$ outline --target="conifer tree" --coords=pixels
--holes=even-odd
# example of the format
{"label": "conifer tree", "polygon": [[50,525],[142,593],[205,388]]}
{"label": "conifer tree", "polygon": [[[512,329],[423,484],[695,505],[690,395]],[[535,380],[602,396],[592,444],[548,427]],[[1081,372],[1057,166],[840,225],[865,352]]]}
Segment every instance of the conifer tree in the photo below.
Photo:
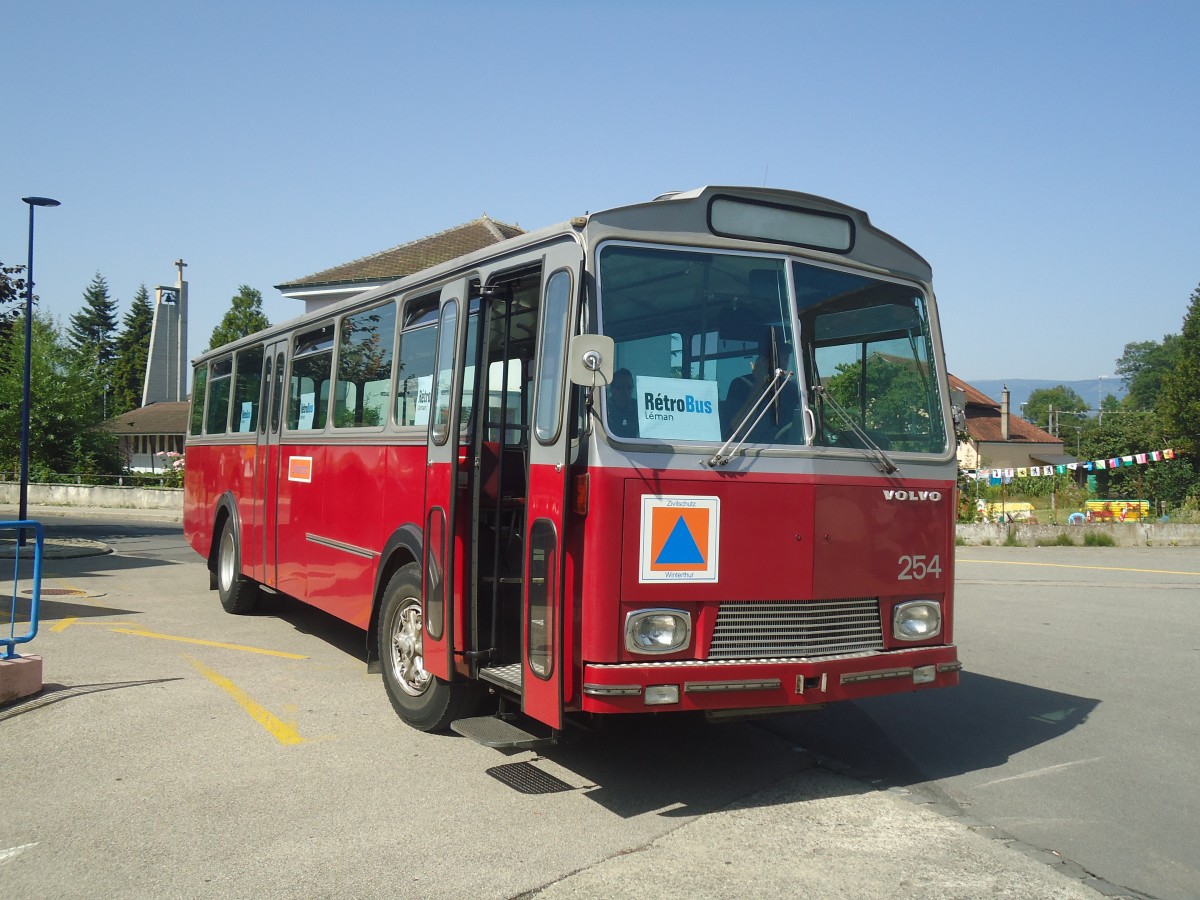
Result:
{"label": "conifer tree", "polygon": [[70,316],[66,337],[71,356],[70,367],[82,377],[89,376],[90,399],[102,419],[108,417],[112,375],[112,365],[115,358],[115,335],[117,320],[117,301],[110,296],[108,284],[98,271],[83,295],[84,304],[80,311]]}
{"label": "conifer tree", "polygon": [[112,417],[142,406],[143,393],[153,321],[153,310],[146,287],[143,283],[134,295],[131,305],[122,322],[122,329],[115,340],[115,358],[112,375],[112,408],[108,413]]}
{"label": "conifer tree", "polygon": [[261,292],[246,285],[241,285],[238,294],[232,298],[231,307],[213,332],[209,341],[208,350],[269,327],[270,323],[262,309],[262,297]]}
{"label": "conifer tree", "polygon": [[83,295],[84,305],[80,311],[70,316],[67,338],[70,347],[86,361],[104,367],[115,358],[114,335],[117,323],[117,301],[110,296],[108,284],[98,271]]}

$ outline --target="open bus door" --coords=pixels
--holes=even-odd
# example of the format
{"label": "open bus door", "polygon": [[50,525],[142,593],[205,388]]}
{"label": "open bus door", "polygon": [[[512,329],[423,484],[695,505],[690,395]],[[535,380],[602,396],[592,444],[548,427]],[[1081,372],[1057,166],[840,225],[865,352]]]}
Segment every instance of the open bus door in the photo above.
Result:
{"label": "open bus door", "polygon": [[428,673],[446,681],[453,680],[454,596],[462,587],[455,576],[460,568],[460,554],[456,553],[456,502],[459,471],[461,381],[467,329],[466,281],[459,280],[444,287],[441,293],[437,352],[429,420],[422,572],[422,592],[424,603],[423,666]]}
{"label": "open bus door", "polygon": [[582,259],[582,249],[573,242],[552,247],[544,257],[532,434],[530,439],[527,508],[528,538],[526,542],[522,610],[522,709],[525,714],[558,730],[563,724],[563,669],[573,663],[565,651],[563,621],[565,522],[571,434],[569,415],[569,385],[565,373],[565,356],[573,318],[573,301],[578,292],[578,276]]}

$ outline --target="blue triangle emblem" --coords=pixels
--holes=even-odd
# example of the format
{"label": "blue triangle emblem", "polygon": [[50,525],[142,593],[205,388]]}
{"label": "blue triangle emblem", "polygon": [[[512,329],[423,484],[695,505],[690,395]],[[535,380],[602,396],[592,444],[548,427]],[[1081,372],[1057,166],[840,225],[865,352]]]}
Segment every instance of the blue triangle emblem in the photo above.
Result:
{"label": "blue triangle emblem", "polygon": [[663,545],[653,564],[657,565],[704,564],[706,561],[686,523],[681,515]]}

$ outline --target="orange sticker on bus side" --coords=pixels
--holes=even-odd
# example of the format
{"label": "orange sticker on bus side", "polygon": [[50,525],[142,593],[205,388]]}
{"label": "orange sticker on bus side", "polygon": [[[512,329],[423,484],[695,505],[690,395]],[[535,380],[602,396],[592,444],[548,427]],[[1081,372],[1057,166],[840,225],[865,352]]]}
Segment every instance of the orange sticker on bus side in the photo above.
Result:
{"label": "orange sticker on bus side", "polygon": [[289,458],[288,465],[288,480],[292,481],[308,483],[312,481],[312,457],[306,456],[294,456]]}

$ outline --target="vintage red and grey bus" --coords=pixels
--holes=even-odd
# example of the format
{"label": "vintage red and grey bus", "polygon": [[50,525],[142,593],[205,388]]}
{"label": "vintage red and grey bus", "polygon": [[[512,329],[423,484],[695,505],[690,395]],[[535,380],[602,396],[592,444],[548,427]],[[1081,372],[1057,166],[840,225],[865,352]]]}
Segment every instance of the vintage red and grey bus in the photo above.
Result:
{"label": "vintage red and grey bus", "polygon": [[471,713],[486,694],[554,730],[585,715],[698,710],[715,717],[797,710],[836,701],[957,684],[959,674],[952,611],[956,467],[953,423],[929,265],[856,209],[808,194],[769,189],[710,187],[592,214],[504,241],[208,352],[196,361],[186,460],[185,531],[229,612],[249,612],[263,591],[288,594],[365,630],[367,664],[378,669],[398,715],[416,728],[469,730]]}

